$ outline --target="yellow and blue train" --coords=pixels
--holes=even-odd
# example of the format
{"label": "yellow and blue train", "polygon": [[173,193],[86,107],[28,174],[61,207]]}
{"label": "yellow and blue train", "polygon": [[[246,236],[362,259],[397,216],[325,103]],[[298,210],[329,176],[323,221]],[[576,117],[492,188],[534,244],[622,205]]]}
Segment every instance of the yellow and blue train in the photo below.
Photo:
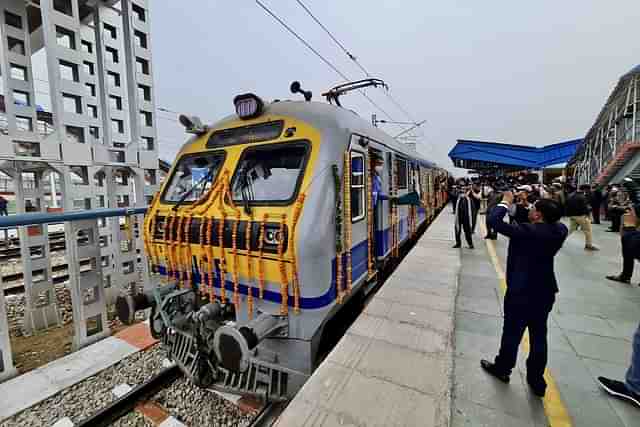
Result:
{"label": "yellow and blue train", "polygon": [[[145,217],[145,244],[155,272],[164,275],[165,284],[144,295],[126,300],[131,310],[152,306],[150,325],[152,334],[160,339],[170,358],[197,384],[278,401],[289,398],[301,387],[316,365],[328,323],[350,299],[372,287],[385,264],[399,255],[401,247],[433,218],[446,201],[446,172],[349,110],[326,103],[306,101],[275,101],[267,104],[251,93],[234,98],[236,113],[206,127],[196,118],[181,116],[180,120],[194,136],[184,145]],[[373,203],[372,184],[377,179],[388,199]],[[382,172],[374,172],[373,158],[384,163]],[[414,200],[408,204],[397,203],[404,198]]]}

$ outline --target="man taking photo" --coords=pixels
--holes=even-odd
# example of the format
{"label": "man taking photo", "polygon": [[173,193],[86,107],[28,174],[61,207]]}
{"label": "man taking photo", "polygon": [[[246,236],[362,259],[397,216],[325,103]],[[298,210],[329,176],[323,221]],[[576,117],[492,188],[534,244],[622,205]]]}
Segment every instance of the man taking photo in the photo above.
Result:
{"label": "man taking photo", "polygon": [[568,236],[567,227],[559,221],[561,217],[561,209],[557,202],[549,199],[538,200],[529,212],[529,223],[519,224],[508,224],[503,220],[513,203],[514,194],[508,191],[503,194],[503,201],[490,212],[488,221],[489,225],[499,233],[509,238],[506,275],[507,291],[504,300],[504,319],[500,350],[493,363],[483,359],[481,363],[482,368],[503,382],[508,383],[511,372],[516,364],[518,348],[525,330],[529,330],[530,350],[527,364],[527,381],[536,396],[544,396],[546,389],[546,383],[543,376],[547,362],[547,320],[555,300],[555,293],[559,291],[554,270],[554,258]]}

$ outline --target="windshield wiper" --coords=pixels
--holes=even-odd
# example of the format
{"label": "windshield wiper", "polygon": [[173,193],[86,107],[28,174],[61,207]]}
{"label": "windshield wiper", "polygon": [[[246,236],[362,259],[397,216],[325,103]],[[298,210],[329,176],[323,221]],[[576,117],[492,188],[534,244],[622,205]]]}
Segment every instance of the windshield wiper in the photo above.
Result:
{"label": "windshield wiper", "polygon": [[216,166],[212,166],[207,174],[197,182],[191,186],[187,192],[186,191],[174,206],[173,206],[172,210],[175,211],[180,207],[193,192],[197,188],[204,183],[211,180]]}
{"label": "windshield wiper", "polygon": [[250,200],[254,200],[253,199],[252,191],[250,187],[251,183],[247,169],[243,169],[240,173],[238,178],[239,178],[240,191],[242,199],[243,205],[244,210],[247,215],[251,215]]}

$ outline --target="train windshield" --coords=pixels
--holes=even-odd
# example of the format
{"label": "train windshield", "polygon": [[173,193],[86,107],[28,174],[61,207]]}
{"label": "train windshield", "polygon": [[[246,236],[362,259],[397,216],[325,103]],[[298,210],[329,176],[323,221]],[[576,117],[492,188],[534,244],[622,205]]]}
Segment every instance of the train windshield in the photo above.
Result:
{"label": "train windshield", "polygon": [[258,146],[246,149],[242,156],[235,172],[232,185],[234,201],[241,202],[248,202],[254,204],[284,204],[289,203],[295,199],[303,176],[309,149],[308,143],[304,142]]}
{"label": "train windshield", "polygon": [[181,158],[174,172],[163,196],[163,201],[168,202],[176,202],[187,203],[196,201],[209,189],[214,182],[225,157],[224,153],[218,152],[212,152],[210,153],[198,153],[194,155],[186,155]]}

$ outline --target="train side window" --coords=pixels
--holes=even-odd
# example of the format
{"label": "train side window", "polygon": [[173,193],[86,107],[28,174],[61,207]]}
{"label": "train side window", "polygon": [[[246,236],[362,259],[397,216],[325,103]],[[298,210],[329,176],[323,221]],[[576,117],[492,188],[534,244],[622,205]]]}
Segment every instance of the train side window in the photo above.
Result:
{"label": "train side window", "polygon": [[356,222],[362,220],[365,216],[365,159],[363,154],[358,152],[351,152],[351,187],[350,191],[351,205],[351,214],[352,222]]}
{"label": "train side window", "polygon": [[408,172],[406,159],[396,157],[395,162],[395,168],[397,188],[400,189],[407,189],[408,185],[407,172]]}

